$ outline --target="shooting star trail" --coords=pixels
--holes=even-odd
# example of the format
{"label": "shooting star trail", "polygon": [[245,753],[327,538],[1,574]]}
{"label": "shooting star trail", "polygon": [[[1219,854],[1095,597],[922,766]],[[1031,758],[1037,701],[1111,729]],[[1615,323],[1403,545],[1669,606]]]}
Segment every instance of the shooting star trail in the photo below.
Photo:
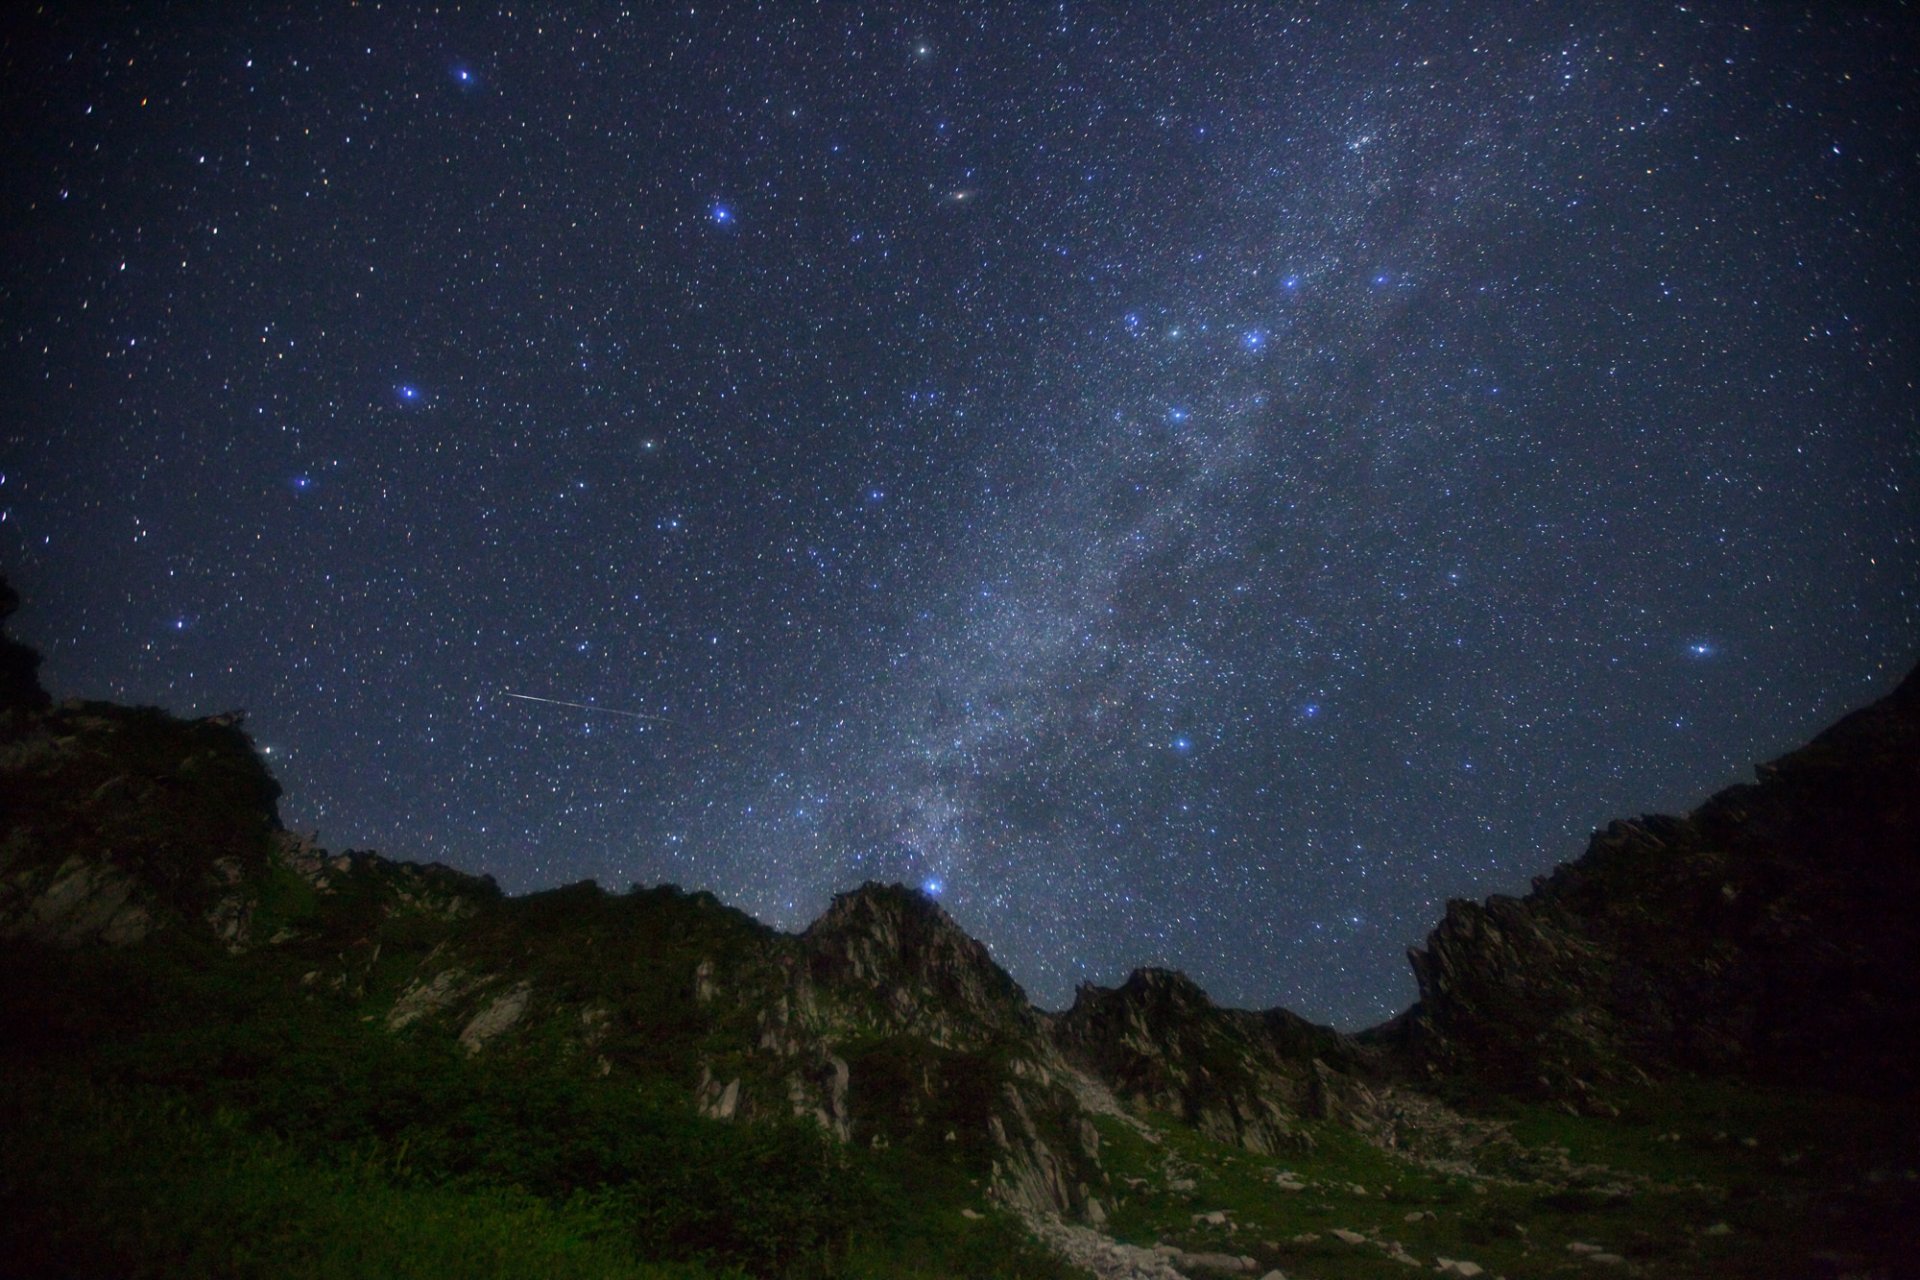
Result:
{"label": "shooting star trail", "polygon": [[671,724],[678,723],[667,717],[629,710],[598,706],[577,702],[503,691],[504,697],[526,701],[550,704],[593,712],[623,716],[643,720]]}

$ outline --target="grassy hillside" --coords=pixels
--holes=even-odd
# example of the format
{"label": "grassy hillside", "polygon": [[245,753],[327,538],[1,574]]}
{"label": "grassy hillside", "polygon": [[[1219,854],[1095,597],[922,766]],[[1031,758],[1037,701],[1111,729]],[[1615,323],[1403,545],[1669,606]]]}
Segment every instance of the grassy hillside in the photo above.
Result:
{"label": "grassy hillside", "polygon": [[14,942],[4,949],[9,980],[0,991],[0,1130],[8,1134],[0,1174],[0,1253],[31,1275],[593,1276],[1066,1275],[1003,1216],[963,1217],[961,1204],[981,1204],[980,1186],[905,1153],[840,1147],[807,1120],[722,1124],[625,1081],[595,1081],[565,1067],[468,1056],[440,1038],[395,1036],[361,1012],[353,994],[302,989],[291,957],[230,957],[193,944],[74,953]]}

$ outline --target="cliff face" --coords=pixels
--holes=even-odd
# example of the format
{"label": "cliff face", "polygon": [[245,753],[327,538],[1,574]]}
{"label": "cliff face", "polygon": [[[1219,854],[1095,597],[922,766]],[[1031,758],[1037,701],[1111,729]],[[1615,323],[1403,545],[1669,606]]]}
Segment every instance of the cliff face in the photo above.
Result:
{"label": "cliff face", "polygon": [[232,943],[247,935],[249,911],[237,890],[263,873],[278,820],[273,806],[280,790],[231,717],[181,723],[161,711],[82,703],[37,708],[30,703],[0,714],[0,934],[65,945],[136,943],[157,929],[204,928]]}
{"label": "cliff face", "polygon": [[1688,815],[1616,822],[1595,835],[1584,857],[1538,880],[1527,898],[1452,903],[1425,946],[1410,953],[1422,997],[1393,1036],[1426,1076],[1463,1076],[1494,1089],[1579,1098],[1606,1084],[1686,1069],[1890,1093],[1913,1090],[1920,1073],[1909,1047],[1920,1039],[1920,918],[1911,907],[1920,888],[1920,671],[1884,699],[1843,719],[1803,748],[1758,769],[1758,782],[1727,789]]}
{"label": "cliff face", "polygon": [[1174,1114],[1217,1141],[1267,1155],[1297,1151],[1312,1144],[1299,1121],[1337,1115],[1361,1126],[1370,1122],[1376,1104],[1362,1080],[1375,1065],[1352,1039],[1279,1010],[1261,1014],[1217,1007],[1185,974],[1155,969],[1135,970],[1118,990],[1083,985],[1072,1008],[1055,1021],[1055,1036],[1069,1059],[1102,1081],[1131,1106]]}

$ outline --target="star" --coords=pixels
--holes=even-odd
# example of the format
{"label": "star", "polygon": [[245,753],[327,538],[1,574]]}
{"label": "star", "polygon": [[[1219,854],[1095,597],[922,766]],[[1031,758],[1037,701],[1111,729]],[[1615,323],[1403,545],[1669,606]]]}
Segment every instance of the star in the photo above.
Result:
{"label": "star", "polygon": [[[823,6],[690,6],[661,23],[568,25],[507,5],[420,27],[404,6],[357,10],[352,39],[280,23],[263,57],[210,28],[170,32],[164,65],[209,70],[141,107],[168,72],[49,29],[24,55],[60,93],[14,120],[23,155],[61,158],[12,210],[5,331],[26,397],[0,482],[7,542],[58,681],[177,708],[248,705],[286,760],[286,820],[401,857],[427,853],[521,892],[579,880],[697,885],[786,929],[868,877],[929,885],[1044,1005],[1152,959],[1184,967],[1222,1003],[1277,1004],[1355,1030],[1404,1009],[1416,990],[1395,946],[1432,928],[1436,903],[1498,891],[1576,855],[1597,811],[1710,793],[1734,758],[1763,758],[1913,662],[1919,462],[1893,424],[1910,419],[1912,229],[1881,160],[1910,151],[1900,24],[1867,6],[1810,6],[1786,41],[1732,24],[1633,23],[1605,5],[1509,15],[1495,57],[1357,58],[1357,49],[1485,49],[1471,6],[1331,7],[1303,26],[1268,5],[1010,7],[939,30],[902,10],[853,25]],[[673,722],[545,734],[472,697],[534,679]],[[1635,54],[1562,87],[1572,40]],[[1709,688],[1735,656],[1752,679]],[[1381,865],[1353,848],[1422,850]]]}

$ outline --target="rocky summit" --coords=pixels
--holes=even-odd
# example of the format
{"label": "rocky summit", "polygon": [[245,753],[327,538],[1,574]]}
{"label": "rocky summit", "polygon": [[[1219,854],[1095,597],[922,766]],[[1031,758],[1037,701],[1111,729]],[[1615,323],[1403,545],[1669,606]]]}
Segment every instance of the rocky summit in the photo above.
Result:
{"label": "rocky summit", "polygon": [[1908,1275],[1920,1271],[1915,1059],[1920,934],[1912,909],[1920,848],[1920,676],[1688,815],[1616,822],[1524,898],[1454,903],[1413,959],[1420,1002],[1389,1024],[1351,1037],[1287,1013],[1219,1008],[1184,974],[1145,968],[1047,1013],[931,899],[875,883],[841,895],[803,934],[777,933],[704,893],[575,885],[515,898],[480,876],[324,847],[280,825],[277,786],[235,714],[202,719],[45,695],[30,652],[6,641],[0,696],[0,944],[9,976],[0,1000],[0,1251],[17,1275],[1256,1276]]}

